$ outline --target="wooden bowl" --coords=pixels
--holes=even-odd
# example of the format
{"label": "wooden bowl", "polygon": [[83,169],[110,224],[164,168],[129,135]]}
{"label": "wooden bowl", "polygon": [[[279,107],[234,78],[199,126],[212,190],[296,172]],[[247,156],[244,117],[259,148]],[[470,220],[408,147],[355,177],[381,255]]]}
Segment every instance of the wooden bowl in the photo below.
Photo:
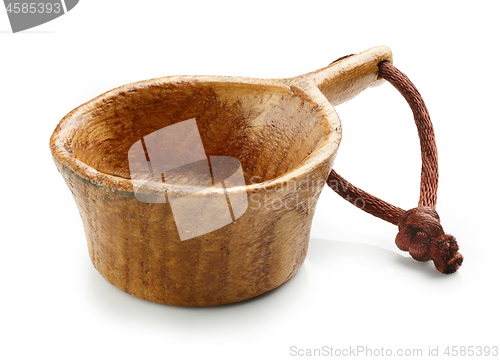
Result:
{"label": "wooden bowl", "polygon": [[[160,303],[183,306],[210,306],[237,302],[257,296],[281,285],[295,275],[306,257],[312,220],[318,198],[332,165],[341,137],[340,123],[333,106],[348,100],[369,86],[379,83],[377,64],[383,60],[391,60],[391,51],[386,47],[380,46],[341,60],[315,72],[289,79],[254,79],[238,77],[198,76],[173,76],[143,81],[116,88],[78,107],[62,119],[51,137],[50,146],[55,163],[75,198],[84,225],[90,256],[95,267],[107,281],[133,296]],[[212,186],[202,191],[191,191],[190,195],[199,206],[192,207],[192,213],[212,214],[215,222],[222,205],[203,208],[211,195],[248,200],[245,211],[227,225],[186,240],[178,228],[173,208],[168,201],[145,202],[138,199],[140,192],[132,179],[130,150],[133,146],[159,130],[191,119],[195,120],[207,159],[224,156],[239,160],[245,185],[229,187]],[[171,186],[167,183],[158,185],[172,196],[186,193],[186,186]],[[176,151],[174,146],[168,156],[177,157]]]}

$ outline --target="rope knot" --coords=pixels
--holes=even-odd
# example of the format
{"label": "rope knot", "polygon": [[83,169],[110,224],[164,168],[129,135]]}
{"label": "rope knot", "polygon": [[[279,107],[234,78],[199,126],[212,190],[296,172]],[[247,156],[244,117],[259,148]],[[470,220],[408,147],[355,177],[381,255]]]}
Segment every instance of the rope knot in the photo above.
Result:
{"label": "rope knot", "polygon": [[[396,244],[402,251],[409,251],[410,255],[418,261],[426,261],[433,260],[437,270],[445,274],[454,273],[461,265],[464,257],[458,252],[459,247],[454,237],[444,233],[438,214],[434,209],[437,201],[438,175],[438,158],[434,132],[428,111],[420,94],[412,82],[388,61],[382,61],[378,63],[379,77],[389,81],[405,98],[412,110],[420,141],[422,163],[421,174],[419,207],[406,211],[382,200],[352,185],[343,178],[332,169],[328,177],[327,184],[337,193],[348,201],[356,205],[355,199],[363,199],[363,205],[362,210],[400,227],[396,239]],[[340,182],[341,186],[337,186]]]}
{"label": "rope knot", "polygon": [[396,244],[398,248],[404,251],[408,251],[413,258],[418,261],[426,261],[433,260],[437,270],[445,274],[450,274],[455,272],[461,265],[463,261],[463,256],[458,252],[459,247],[455,238],[451,235],[445,234],[440,222],[439,216],[433,208],[424,206],[411,209],[405,212],[401,217],[398,224],[399,232],[396,237]]}

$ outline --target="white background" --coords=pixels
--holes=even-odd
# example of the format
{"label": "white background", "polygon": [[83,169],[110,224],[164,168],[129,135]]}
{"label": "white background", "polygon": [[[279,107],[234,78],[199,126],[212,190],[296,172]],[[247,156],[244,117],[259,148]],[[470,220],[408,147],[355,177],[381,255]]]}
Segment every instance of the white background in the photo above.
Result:
{"label": "white background", "polygon": [[[0,8],[0,42],[1,196],[0,301],[0,359],[292,359],[291,346],[303,349],[326,346],[338,349],[361,346],[377,349],[422,349],[424,354],[438,346],[442,359],[446,346],[500,346],[499,317],[498,150],[499,125],[498,100],[499,23],[497,2],[473,2],[310,1],[196,2],[83,0],[65,16],[22,33],[12,35],[5,10]],[[429,109],[435,128],[440,159],[439,213],[445,230],[457,238],[466,261],[456,274],[446,276],[437,272],[431,263],[417,263],[393,244],[397,228],[358,210],[325,187],[314,220],[308,257],[298,274],[285,285],[263,296],[238,304],[211,308],[181,308],[156,304],[134,298],[109,285],[93,267],[88,256],[82,224],[73,199],[50,157],[49,138],[60,119],[73,108],[116,86],[145,79],[176,74],[236,75],[267,78],[290,77],[321,68],[339,57],[378,45],[388,45],[394,53],[394,63],[416,84]],[[394,88],[387,84],[367,91],[337,109],[343,125],[343,138],[335,165],[338,172],[358,186],[401,207],[410,208],[417,205],[420,172],[419,143],[410,108]]]}

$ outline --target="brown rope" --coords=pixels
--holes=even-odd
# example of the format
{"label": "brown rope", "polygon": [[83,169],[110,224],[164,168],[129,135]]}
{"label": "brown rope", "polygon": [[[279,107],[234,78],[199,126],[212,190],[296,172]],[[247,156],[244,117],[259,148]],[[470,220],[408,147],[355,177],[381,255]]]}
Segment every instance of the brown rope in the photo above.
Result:
{"label": "brown rope", "polygon": [[455,272],[461,265],[464,257],[458,252],[459,247],[453,236],[445,234],[440,222],[439,216],[435,210],[437,198],[438,178],[438,162],[434,131],[428,111],[419,92],[408,78],[389,62],[383,61],[378,64],[380,77],[390,82],[404,97],[412,109],[420,140],[422,164],[421,174],[420,197],[418,207],[405,211],[365,192],[349,183],[332,169],[327,181],[328,185],[343,198],[373,215],[398,226],[399,232],[396,237],[396,244],[402,251],[408,251],[413,258],[419,261],[433,260],[436,269],[443,273],[448,274]]}

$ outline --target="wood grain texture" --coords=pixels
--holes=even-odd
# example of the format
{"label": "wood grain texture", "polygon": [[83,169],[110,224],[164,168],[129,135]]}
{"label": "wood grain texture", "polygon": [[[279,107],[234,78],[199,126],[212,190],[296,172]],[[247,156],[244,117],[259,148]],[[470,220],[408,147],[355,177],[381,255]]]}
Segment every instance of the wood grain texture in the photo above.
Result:
{"label": "wood grain texture", "polygon": [[[291,79],[262,80],[237,77],[195,76],[175,76],[143,81],[114,89],[82,105],[63,118],[52,135],[50,145],[54,160],[74,197],[81,215],[93,264],[106,280],[120,289],[137,297],[156,302],[182,306],[208,306],[232,303],[248,299],[280,286],[297,272],[306,257],[312,220],[318,198],[330,170],[341,136],[340,122],[332,105],[348,100],[367,87],[377,83],[377,61],[392,59],[387,47],[377,47],[338,62],[318,71]],[[228,193],[245,193],[248,198],[248,208],[244,214],[229,225],[186,241],[180,240],[171,206],[168,202],[155,204],[137,201],[129,171],[128,149],[143,137],[167,126],[195,118],[207,156],[230,156],[240,160],[246,185],[227,189]],[[202,204],[205,192],[197,195]]]}

